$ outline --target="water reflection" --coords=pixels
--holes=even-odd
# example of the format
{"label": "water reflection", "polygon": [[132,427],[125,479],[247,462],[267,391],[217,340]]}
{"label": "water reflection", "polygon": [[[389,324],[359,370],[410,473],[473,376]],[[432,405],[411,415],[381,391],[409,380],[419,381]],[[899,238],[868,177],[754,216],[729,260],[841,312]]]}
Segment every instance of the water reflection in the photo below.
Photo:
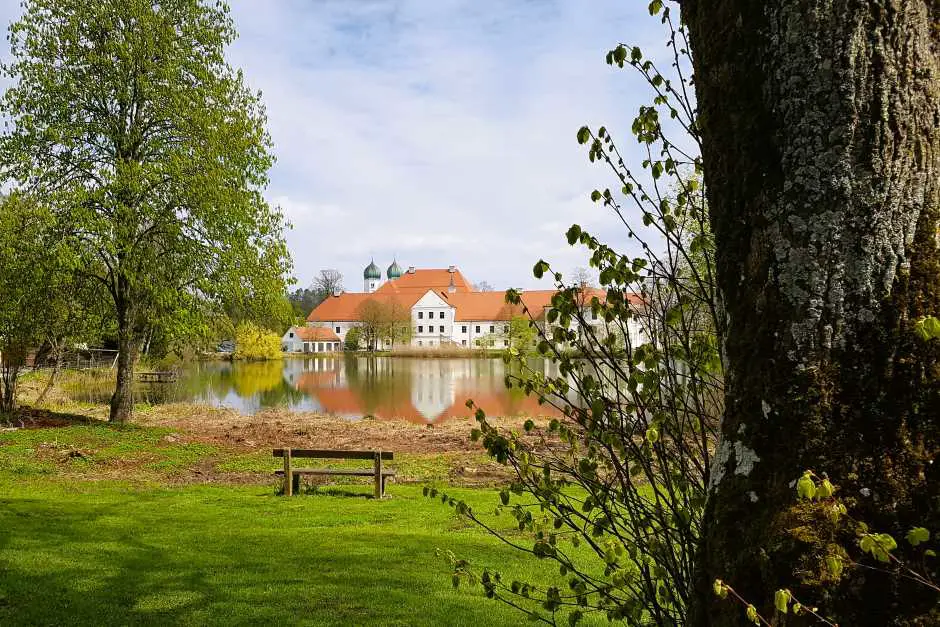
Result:
{"label": "water reflection", "polygon": [[[370,415],[385,419],[402,419],[422,423],[472,415],[466,404],[470,397],[490,415],[522,415],[539,416],[553,414],[552,410],[517,390],[507,390],[503,382],[509,367],[499,359],[440,359],[334,356],[328,357],[286,359],[282,362],[244,363],[210,362],[193,364],[183,372],[174,384],[140,385],[137,392],[138,401],[157,403],[185,401],[232,408],[248,416],[266,408],[282,407],[294,410],[316,411],[355,419]],[[71,394],[79,400],[105,403],[110,393],[109,385],[82,385]],[[532,362],[534,367],[543,368],[541,362]]]}

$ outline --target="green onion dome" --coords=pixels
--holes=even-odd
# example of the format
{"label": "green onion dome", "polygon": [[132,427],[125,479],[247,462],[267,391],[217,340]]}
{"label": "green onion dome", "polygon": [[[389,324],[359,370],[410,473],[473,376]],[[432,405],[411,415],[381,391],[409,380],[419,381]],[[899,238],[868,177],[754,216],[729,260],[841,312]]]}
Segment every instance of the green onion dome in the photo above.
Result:
{"label": "green onion dome", "polygon": [[363,275],[364,279],[381,279],[381,272],[378,266],[374,263],[374,259],[365,269]]}
{"label": "green onion dome", "polygon": [[402,276],[402,271],[401,267],[397,263],[397,261],[393,261],[393,262],[388,268],[386,273],[388,280],[391,280],[399,278]]}

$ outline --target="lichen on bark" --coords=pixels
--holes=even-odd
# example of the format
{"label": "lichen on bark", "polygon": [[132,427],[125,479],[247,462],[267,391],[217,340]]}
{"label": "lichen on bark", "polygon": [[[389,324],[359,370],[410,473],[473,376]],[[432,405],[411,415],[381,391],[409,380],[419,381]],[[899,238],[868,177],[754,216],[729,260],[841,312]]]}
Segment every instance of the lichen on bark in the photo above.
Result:
{"label": "lichen on bark", "polygon": [[[935,463],[940,445],[940,347],[915,338],[910,325],[917,316],[940,314],[940,255],[937,248],[940,205],[940,73],[938,50],[939,3],[927,0],[840,3],[811,1],[685,0],[681,9],[690,29],[712,229],[716,237],[718,279],[729,320],[723,343],[727,377],[722,439],[712,464],[712,484],[699,563],[699,595],[692,608],[692,624],[739,624],[737,607],[713,602],[711,580],[722,578],[771,615],[773,590],[796,585],[807,599],[821,593],[793,573],[806,559],[803,547],[779,521],[795,499],[789,483],[807,468],[827,472],[851,494],[866,486],[872,498],[857,500],[853,514],[895,535],[911,524],[940,527],[940,480]],[[895,581],[887,582],[855,570],[822,596],[843,623],[915,624],[934,610],[923,595]]]}

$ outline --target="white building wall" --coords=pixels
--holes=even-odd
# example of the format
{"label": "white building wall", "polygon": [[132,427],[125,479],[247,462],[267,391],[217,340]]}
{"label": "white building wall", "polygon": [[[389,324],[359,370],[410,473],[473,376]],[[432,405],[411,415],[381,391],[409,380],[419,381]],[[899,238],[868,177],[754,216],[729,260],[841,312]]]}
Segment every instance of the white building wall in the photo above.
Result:
{"label": "white building wall", "polygon": [[434,292],[429,290],[411,309],[411,314],[413,335],[411,343],[412,347],[429,348],[438,348],[442,346],[450,346],[453,342],[455,309]]}

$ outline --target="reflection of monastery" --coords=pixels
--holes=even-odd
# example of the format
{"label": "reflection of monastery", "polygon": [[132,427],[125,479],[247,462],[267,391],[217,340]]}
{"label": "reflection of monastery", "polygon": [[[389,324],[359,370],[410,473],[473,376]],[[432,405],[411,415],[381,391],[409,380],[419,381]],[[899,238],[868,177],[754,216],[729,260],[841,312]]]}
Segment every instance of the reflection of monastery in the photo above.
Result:
{"label": "reflection of monastery", "polygon": [[466,407],[467,398],[471,398],[490,415],[510,416],[515,415],[545,416],[554,414],[552,408],[539,404],[534,397],[527,397],[519,391],[506,389],[503,382],[507,366],[497,359],[401,359],[384,357],[346,359],[336,357],[326,358],[289,360],[285,362],[284,376],[290,384],[310,397],[319,406],[314,409],[330,414],[356,418],[369,415],[390,419],[403,419],[418,423],[435,422],[451,418],[472,416],[472,412]]}
{"label": "reflection of monastery", "polygon": [[[360,293],[335,292],[309,314],[306,327],[293,327],[281,338],[284,350],[292,352],[330,352],[342,350],[346,335],[351,328],[361,325],[366,304],[372,301],[384,306],[386,310],[398,310],[406,322],[410,311],[411,336],[403,345],[419,348],[455,347],[460,348],[505,348],[508,344],[509,325],[512,318],[523,314],[522,307],[506,304],[504,292],[473,292],[468,281],[454,265],[444,269],[418,269],[411,267],[404,271],[394,261],[386,272],[387,280],[383,281],[380,269],[372,262],[364,270],[364,291]],[[533,290],[522,292],[522,300],[529,313],[538,323],[543,324],[555,290]],[[391,349],[398,341],[383,337],[381,348]],[[604,291],[588,288],[586,297],[606,295]],[[639,326],[628,331],[638,339]],[[603,324],[598,320],[588,315],[591,324]]]}

